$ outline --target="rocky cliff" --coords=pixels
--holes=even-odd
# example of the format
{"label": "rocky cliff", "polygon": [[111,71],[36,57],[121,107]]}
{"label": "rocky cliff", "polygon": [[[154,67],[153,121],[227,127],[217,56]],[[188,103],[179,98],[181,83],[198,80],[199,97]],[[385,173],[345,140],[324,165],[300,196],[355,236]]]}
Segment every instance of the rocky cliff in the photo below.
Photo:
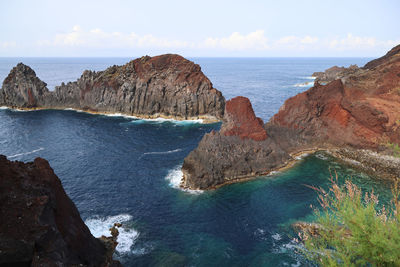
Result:
{"label": "rocky cliff", "polygon": [[0,156],[0,216],[1,220],[0,227],[0,266],[120,266],[119,262],[112,260],[112,252],[108,250],[116,247],[93,237],[81,218],[77,209],[74,204],[66,194],[59,180],[46,160],[37,157],[34,162],[27,163],[8,161],[5,156]]}
{"label": "rocky cliff", "polygon": [[219,132],[214,131],[205,135],[200,142],[197,148],[190,153],[185,159],[182,168],[183,174],[182,187],[194,189],[209,189],[255,176],[265,174],[274,169],[279,167],[291,157],[280,148],[278,144],[272,139],[267,137],[267,133],[263,126],[263,121],[255,116],[249,99],[242,97],[236,97],[226,102],[225,113],[222,126]]}
{"label": "rocky cliff", "polygon": [[52,91],[48,90],[45,83],[40,80],[32,69],[21,63],[14,67],[3,83],[2,90],[0,90],[0,105],[21,108],[53,108],[60,109],[69,108],[104,113],[120,113],[142,117],[164,117],[180,119],[203,119],[207,121],[213,121],[220,120],[223,116],[225,100],[221,93],[215,89],[210,81],[202,72],[200,66],[178,55],[168,54],[154,57],[148,56],[136,59],[122,66],[113,66],[102,72],[85,71],[76,82],[63,83]]}
{"label": "rocky cliff", "polygon": [[[185,158],[182,170],[184,175],[182,186],[193,188],[212,188],[230,181],[237,180],[266,173],[280,166],[285,166],[293,159],[293,155],[306,151],[327,150],[340,158],[354,160],[374,166],[368,169],[376,170],[381,175],[389,177],[400,177],[400,166],[397,159],[382,157],[373,155],[391,155],[391,147],[400,144],[400,45],[381,58],[370,62],[360,69],[343,74],[338,78],[322,86],[317,80],[312,88],[287,100],[277,113],[263,126],[267,138],[243,139],[241,135],[248,136],[262,136],[258,126],[254,126],[254,116],[245,119],[240,103],[227,101],[223,124],[219,133],[212,133],[205,135],[198,147]],[[229,137],[223,134],[228,133]]]}

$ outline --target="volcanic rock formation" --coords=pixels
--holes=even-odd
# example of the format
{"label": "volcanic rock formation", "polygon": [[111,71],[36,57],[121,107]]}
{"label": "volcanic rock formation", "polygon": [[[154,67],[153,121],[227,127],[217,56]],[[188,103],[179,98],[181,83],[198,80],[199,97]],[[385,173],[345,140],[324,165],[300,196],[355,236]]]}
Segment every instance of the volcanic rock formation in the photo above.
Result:
{"label": "volcanic rock formation", "polygon": [[182,169],[183,173],[182,187],[196,189],[207,189],[216,187],[226,183],[230,183],[250,177],[262,175],[280,166],[291,157],[277,145],[271,138],[267,138],[267,134],[263,126],[263,121],[255,116],[249,99],[242,97],[236,97],[226,102],[225,113],[222,126],[219,132],[214,131],[205,135],[200,142],[197,148],[193,151],[185,158]]}
{"label": "volcanic rock formation", "polygon": [[0,155],[0,266],[121,266],[119,262],[112,260],[112,251],[108,251],[107,248],[115,249],[114,245],[110,245],[93,237],[81,218],[77,209],[72,201],[66,194],[60,182],[47,161],[41,158],[36,158],[34,162],[27,163],[10,161],[4,156]]}
{"label": "volcanic rock formation", "polygon": [[[391,177],[400,177],[400,165],[397,160],[374,156],[378,151],[380,155],[391,153],[391,147],[400,145],[400,44],[382,58],[369,62],[362,68],[345,74],[323,86],[317,80],[312,88],[287,100],[277,113],[264,126],[267,136],[264,140],[258,126],[254,126],[254,115],[246,119],[240,105],[227,102],[223,124],[219,133],[211,133],[204,136],[198,147],[186,157],[182,168],[183,174],[182,186],[197,189],[213,188],[219,185],[246,177],[260,175],[280,166],[284,166],[293,159],[293,155],[306,151],[327,150],[337,157],[359,161],[375,167],[369,169],[377,170],[380,175]],[[239,138],[254,135],[259,138],[253,139]]]}
{"label": "volcanic rock formation", "polygon": [[49,91],[45,83],[40,80],[31,68],[21,63],[14,67],[4,81],[0,95],[0,105],[19,108],[47,108],[62,109],[69,108],[104,113],[120,113],[148,118],[163,117],[182,119],[203,119],[207,121],[216,121],[221,119],[223,115],[225,100],[221,93],[215,89],[210,81],[202,72],[200,66],[178,55],[168,54],[154,57],[145,56],[134,60],[122,66],[113,66],[103,71],[98,72],[90,71],[85,71],[77,81],[57,86],[54,91]]}

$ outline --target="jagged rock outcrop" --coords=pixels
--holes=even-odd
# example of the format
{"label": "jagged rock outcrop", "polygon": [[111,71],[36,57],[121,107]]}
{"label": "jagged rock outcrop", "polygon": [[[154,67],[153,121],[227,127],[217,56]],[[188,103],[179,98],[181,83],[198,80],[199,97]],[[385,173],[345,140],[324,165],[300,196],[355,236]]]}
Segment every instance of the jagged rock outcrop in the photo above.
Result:
{"label": "jagged rock outcrop", "polygon": [[205,135],[200,142],[197,148],[193,151],[185,158],[182,169],[183,173],[182,187],[194,189],[208,189],[259,175],[265,174],[273,169],[278,168],[291,157],[277,145],[274,140],[268,138],[261,119],[256,117],[253,110],[249,99],[242,97],[237,97],[227,101],[223,123],[220,132],[214,131]]}
{"label": "jagged rock outcrop", "polygon": [[3,83],[2,90],[0,90],[0,105],[15,107],[21,107],[32,108],[46,105],[46,99],[50,96],[47,84],[42,81],[37,77],[35,72],[29,67],[21,63],[20,63],[11,70],[9,74],[6,78]]}
{"label": "jagged rock outcrop", "polygon": [[324,72],[314,72],[311,77],[314,77],[316,82],[325,84],[338,79],[341,79],[346,76],[358,73],[359,72],[363,70],[356,65],[351,65],[347,68],[343,67],[334,66],[330,68],[325,70]]}
{"label": "jagged rock outcrop", "polygon": [[[267,136],[264,141],[244,141],[239,138],[244,131],[248,137],[253,133],[258,133],[258,127],[254,128],[243,123],[246,119],[241,118],[240,106],[232,106],[237,112],[225,110],[225,120],[219,133],[206,134],[198,147],[186,157],[182,168],[183,174],[183,187],[198,188],[212,188],[230,181],[239,180],[243,177],[256,176],[270,171],[280,166],[284,166],[293,159],[293,155],[306,151],[329,150],[335,155],[342,157],[348,157],[363,164],[373,165],[372,169],[377,170],[379,174],[389,177],[400,177],[400,168],[390,168],[389,164],[395,164],[396,160],[376,160],[376,156],[371,151],[389,155],[394,144],[400,144],[400,45],[381,58],[367,63],[365,67],[344,75],[322,86],[317,80],[313,87],[306,91],[288,99],[276,114],[264,126]],[[223,135],[224,131],[229,133],[229,138]],[[225,130],[229,128],[242,130]],[[225,107],[230,107],[229,101]],[[225,122],[229,118],[230,123]]]}
{"label": "jagged rock outcrop", "polygon": [[0,266],[121,266],[119,262],[112,260],[112,251],[108,251],[104,242],[93,237],[81,218],[77,209],[74,204],[66,194],[60,182],[47,161],[41,158],[36,158],[34,162],[27,163],[10,161],[4,156],[0,155]]}
{"label": "jagged rock outcrop", "polygon": [[134,60],[122,66],[113,66],[103,71],[98,72],[90,71],[85,71],[77,81],[57,86],[53,92],[48,91],[45,83],[40,80],[32,69],[20,63],[13,69],[3,83],[3,88],[0,92],[0,105],[21,108],[51,108],[60,109],[69,108],[104,113],[120,113],[145,117],[165,117],[181,119],[203,119],[207,121],[217,121],[223,117],[225,100],[221,93],[215,89],[210,81],[202,72],[200,66],[178,55],[168,54],[154,57],[145,56]]}

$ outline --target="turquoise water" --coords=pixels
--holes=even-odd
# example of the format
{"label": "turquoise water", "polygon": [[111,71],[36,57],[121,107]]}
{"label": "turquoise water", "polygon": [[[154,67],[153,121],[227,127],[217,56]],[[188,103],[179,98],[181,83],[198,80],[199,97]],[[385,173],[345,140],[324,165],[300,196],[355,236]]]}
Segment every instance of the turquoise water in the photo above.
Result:
{"label": "turquoise water", "polygon": [[[219,129],[220,125],[157,120],[153,121],[137,120],[132,118],[95,115],[72,111],[62,111],[48,110],[24,112],[2,109],[0,113],[0,152],[13,160],[30,161],[39,156],[48,159],[69,195],[77,206],[83,218],[95,236],[106,234],[111,224],[118,221],[124,224],[119,237],[116,258],[127,266],[297,266],[309,264],[296,253],[296,244],[291,240],[295,236],[289,225],[298,220],[313,220],[310,204],[317,205],[316,193],[306,185],[326,187],[329,183],[330,171],[336,170],[342,182],[346,176],[368,191],[372,188],[386,201],[390,185],[339,163],[328,155],[320,152],[303,158],[290,170],[242,183],[225,186],[217,190],[205,192],[187,192],[177,188],[183,159],[196,146],[204,133]],[[254,98],[256,112],[266,120],[277,110],[284,99],[308,88],[299,86],[309,80],[309,74],[336,64],[363,63],[366,59],[285,59],[203,59],[196,60],[214,83],[228,98],[235,95],[246,95]],[[41,68],[43,62],[50,65],[53,73],[57,73],[58,80],[66,80],[67,74],[63,75],[63,59],[54,59],[59,65],[46,61],[51,59],[29,59],[46,82],[46,71]],[[74,59],[68,69],[80,69],[83,65],[79,63],[81,59]],[[112,59],[96,59],[94,66],[111,64]],[[1,71],[6,64],[0,60]],[[5,77],[6,73],[0,71],[0,76]]]}

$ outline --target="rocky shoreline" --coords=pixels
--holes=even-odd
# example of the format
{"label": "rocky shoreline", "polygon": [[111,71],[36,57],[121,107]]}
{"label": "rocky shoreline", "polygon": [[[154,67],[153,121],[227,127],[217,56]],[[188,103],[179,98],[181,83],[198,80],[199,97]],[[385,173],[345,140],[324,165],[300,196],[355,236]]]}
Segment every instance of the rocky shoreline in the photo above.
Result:
{"label": "rocky shoreline", "polygon": [[362,69],[354,66],[350,69],[334,68],[325,75],[327,85],[321,85],[318,78],[310,89],[287,100],[277,113],[265,124],[256,117],[249,101],[239,97],[230,100],[226,103],[223,121],[220,131],[206,134],[195,149],[185,158],[182,168],[182,187],[192,189],[212,189],[227,184],[251,179],[251,177],[261,176],[289,165],[295,160],[294,155],[306,151],[326,150],[336,157],[348,161],[358,161],[368,169],[381,176],[395,178],[400,177],[399,162],[396,158],[385,156],[393,153],[386,144],[400,144],[400,44],[381,58],[367,63]]}

